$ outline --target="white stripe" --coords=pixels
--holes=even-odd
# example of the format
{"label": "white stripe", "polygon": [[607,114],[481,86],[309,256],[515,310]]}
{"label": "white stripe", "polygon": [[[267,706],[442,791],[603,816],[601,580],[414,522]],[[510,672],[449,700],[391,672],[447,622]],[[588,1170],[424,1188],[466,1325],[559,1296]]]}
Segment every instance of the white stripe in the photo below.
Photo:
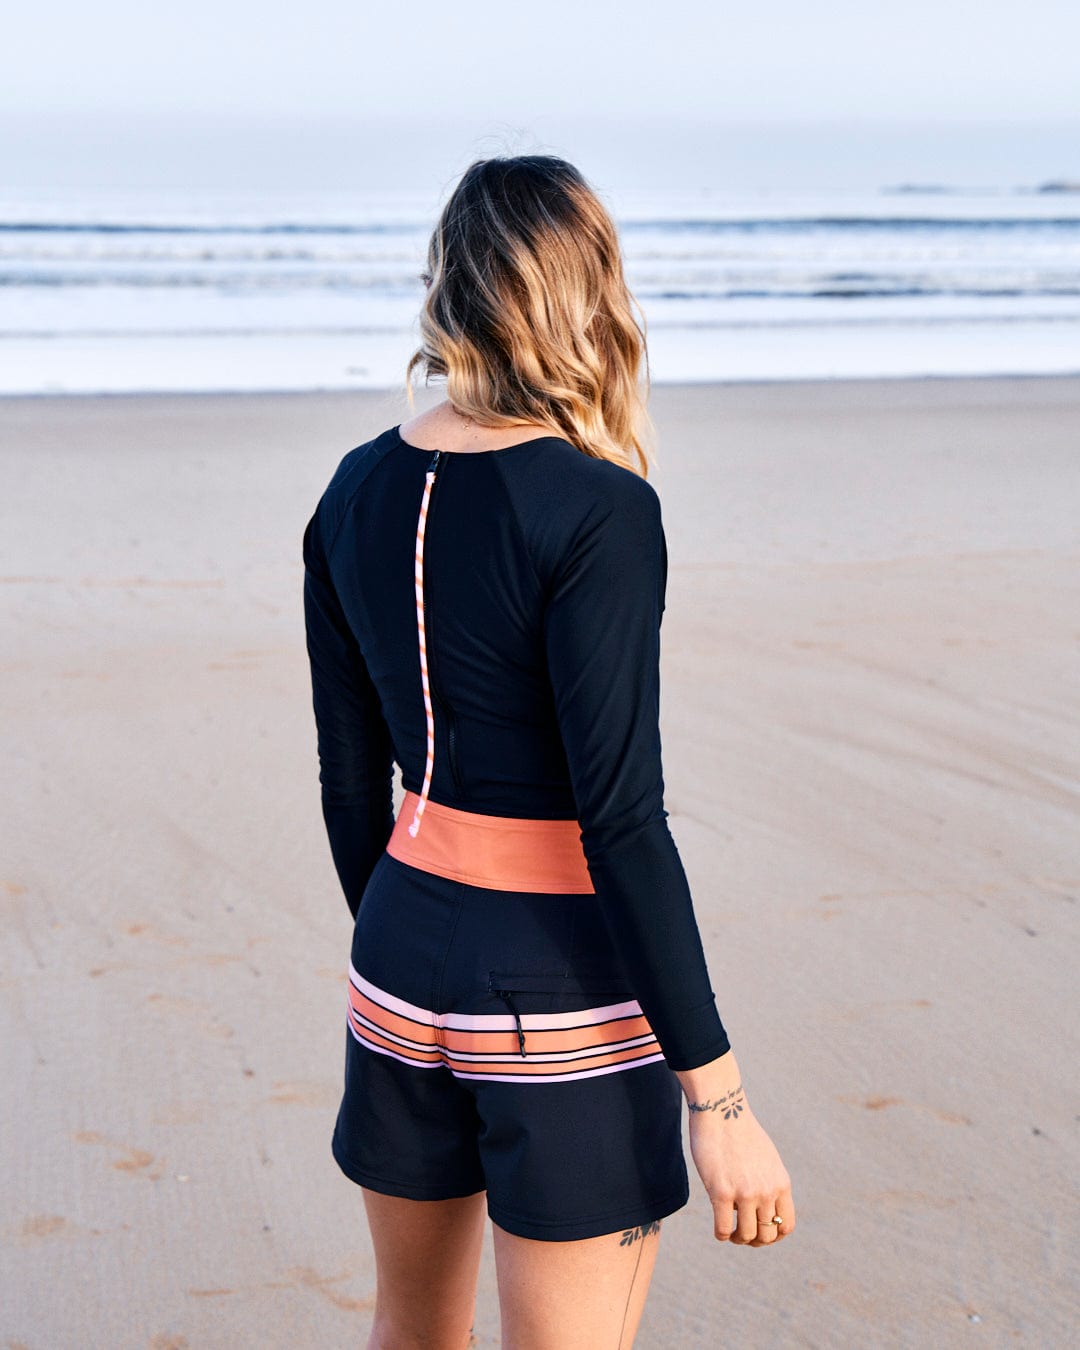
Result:
{"label": "white stripe", "polygon": [[432,1012],[398,998],[384,991],[360,975],[350,959],[349,966],[349,978],[359,991],[391,1011],[416,1021],[435,1026],[435,1016]]}

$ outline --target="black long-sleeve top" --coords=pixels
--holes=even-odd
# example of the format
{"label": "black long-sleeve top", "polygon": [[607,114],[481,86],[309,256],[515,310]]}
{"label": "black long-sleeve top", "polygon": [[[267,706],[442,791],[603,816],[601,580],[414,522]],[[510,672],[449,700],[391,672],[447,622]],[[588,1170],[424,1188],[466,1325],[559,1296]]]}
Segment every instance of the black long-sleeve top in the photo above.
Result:
{"label": "black long-sleeve top", "polygon": [[426,650],[436,733],[430,799],[462,810],[522,818],[576,819],[596,897],[631,986],[673,1070],[699,1067],[730,1049],[710,984],[686,875],[666,821],[659,732],[660,630],[667,582],[667,552],[658,494],[647,480],[612,462],[587,456],[566,440],[550,436],[488,452],[435,452],[406,443],[395,427],[346,454],[304,531],[305,615],[318,743],[322,805],[332,854],[350,911],[355,917],[368,879],[393,830],[393,768],[400,764],[404,788],[420,793],[427,754],[427,724],[419,658],[415,586],[416,527],[427,469],[437,464],[425,526],[424,583]]}

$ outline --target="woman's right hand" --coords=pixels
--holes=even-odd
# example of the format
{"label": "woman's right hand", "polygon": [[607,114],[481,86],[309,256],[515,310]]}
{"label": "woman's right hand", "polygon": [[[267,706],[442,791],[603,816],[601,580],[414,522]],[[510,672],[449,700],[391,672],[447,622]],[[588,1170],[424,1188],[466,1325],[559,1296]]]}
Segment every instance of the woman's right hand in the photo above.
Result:
{"label": "woman's right hand", "polygon": [[[789,1175],[774,1144],[747,1105],[734,1055],[730,1050],[707,1066],[678,1073],[687,1097],[690,1114],[690,1139],[692,1158],[713,1205],[715,1238],[753,1246],[771,1245],[794,1231],[796,1219]],[[772,1223],[773,1215],[781,1216],[783,1224]]]}

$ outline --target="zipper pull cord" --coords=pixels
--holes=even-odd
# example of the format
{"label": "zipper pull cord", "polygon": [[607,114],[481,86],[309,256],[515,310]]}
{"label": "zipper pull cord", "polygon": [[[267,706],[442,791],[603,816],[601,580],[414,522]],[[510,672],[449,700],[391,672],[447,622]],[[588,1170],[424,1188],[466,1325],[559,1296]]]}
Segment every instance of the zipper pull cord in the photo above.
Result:
{"label": "zipper pull cord", "polygon": [[416,838],[430,789],[434,766],[434,718],[429,681],[424,610],[424,542],[430,498],[440,460],[441,451],[435,451],[425,475],[425,486],[418,517],[415,551],[414,572],[420,667],[427,727],[427,748],[424,779],[412,822],[408,828],[410,836]]}
{"label": "zipper pull cord", "polygon": [[521,1057],[526,1057],[525,1036],[520,1015],[512,1001],[510,992],[496,988],[493,992],[503,1000],[513,1014],[516,1022],[518,1039]]}

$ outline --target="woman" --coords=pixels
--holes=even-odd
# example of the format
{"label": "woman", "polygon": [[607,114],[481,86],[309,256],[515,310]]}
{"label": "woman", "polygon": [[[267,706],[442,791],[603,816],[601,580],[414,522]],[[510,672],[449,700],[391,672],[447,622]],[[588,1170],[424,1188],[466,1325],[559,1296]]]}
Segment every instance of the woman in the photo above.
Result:
{"label": "woman", "polygon": [[[305,603],[324,814],[335,864],[354,920],[349,974],[344,1092],[331,1146],[340,1168],[362,1188],[378,1268],[373,1347],[464,1347],[469,1340],[485,1217],[492,1221],[504,1343],[522,1350],[631,1346],[657,1254],[661,1221],[689,1199],[681,1136],[682,1095],[688,1102],[692,1156],[713,1204],[715,1237],[750,1246],[774,1244],[796,1224],[788,1172],[747,1103],[732,1049],[716,1009],[684,871],[665,819],[659,728],[659,632],[667,575],[666,540],[641,438],[647,417],[637,382],[645,335],[633,319],[613,221],[575,167],[553,156],[516,156],[473,162],[450,197],[431,239],[417,365],[448,382],[446,401],[352,450],[342,461],[304,533]],[[401,766],[405,803],[393,818],[393,762]]]}

